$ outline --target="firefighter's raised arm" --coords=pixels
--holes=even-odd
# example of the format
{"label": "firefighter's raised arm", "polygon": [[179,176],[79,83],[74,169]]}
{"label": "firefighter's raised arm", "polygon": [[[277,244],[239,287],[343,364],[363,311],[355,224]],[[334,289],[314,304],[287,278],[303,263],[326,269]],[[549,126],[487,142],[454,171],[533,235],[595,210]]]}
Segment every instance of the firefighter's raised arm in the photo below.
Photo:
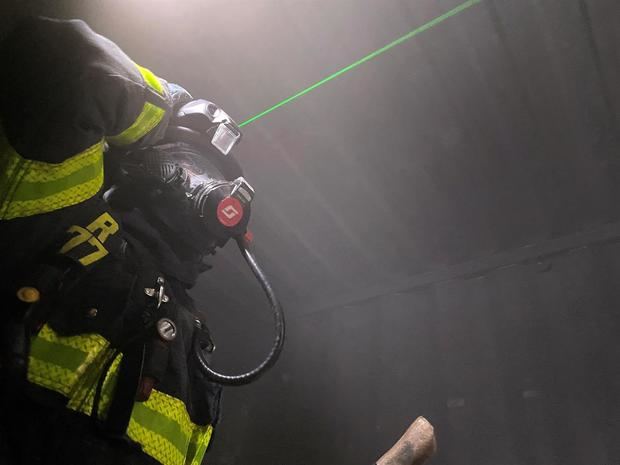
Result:
{"label": "firefighter's raised arm", "polygon": [[31,18],[20,23],[0,45],[0,60],[3,64],[0,76],[0,219],[9,219],[49,212],[87,200],[99,191],[103,182],[103,152],[105,143],[115,146],[152,144],[162,136],[171,112],[171,99],[166,84],[149,70],[134,63],[116,44],[97,34],[81,20],[66,21],[43,18]]}

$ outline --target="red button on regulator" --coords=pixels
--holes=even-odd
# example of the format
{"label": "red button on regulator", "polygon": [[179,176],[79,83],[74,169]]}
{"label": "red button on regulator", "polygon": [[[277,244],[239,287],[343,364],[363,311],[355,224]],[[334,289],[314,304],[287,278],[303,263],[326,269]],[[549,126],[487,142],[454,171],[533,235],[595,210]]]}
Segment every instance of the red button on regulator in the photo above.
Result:
{"label": "red button on regulator", "polygon": [[217,216],[220,223],[227,227],[234,227],[241,221],[244,215],[243,207],[240,201],[233,197],[227,197],[219,202],[217,209]]}

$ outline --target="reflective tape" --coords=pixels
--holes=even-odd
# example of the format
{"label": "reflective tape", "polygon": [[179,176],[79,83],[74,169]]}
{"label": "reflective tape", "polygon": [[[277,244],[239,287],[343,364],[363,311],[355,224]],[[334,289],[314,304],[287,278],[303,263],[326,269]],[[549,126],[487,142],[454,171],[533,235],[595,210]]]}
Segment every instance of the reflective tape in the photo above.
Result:
{"label": "reflective tape", "polygon": [[17,153],[0,130],[0,219],[11,219],[49,212],[80,203],[94,196],[100,189],[103,183],[103,140],[62,162],[57,164],[25,159]]}
{"label": "reflective tape", "polygon": [[148,69],[136,64],[136,66],[142,75],[146,83],[153,89],[158,93],[163,96],[164,94],[164,90],[163,86],[161,82],[154,73],[153,73]]}
{"label": "reflective tape", "polygon": [[[95,388],[100,375],[106,363],[114,353],[106,339],[99,335],[95,334],[67,337],[59,337],[49,326],[44,325],[36,337],[32,338],[29,357],[28,380],[33,383],[62,394],[68,398],[68,406],[74,410],[90,414],[92,408]],[[116,372],[111,369],[103,387],[100,410],[104,412],[116,380]],[[121,358],[119,354],[114,362],[113,367],[119,365]]]}
{"label": "reflective tape", "polygon": [[200,426],[192,422],[182,401],[160,391],[154,390],[146,403],[135,403],[130,423],[127,432],[130,438],[138,442],[145,444],[144,451],[157,460],[166,465],[181,465],[200,464],[208,446],[213,429],[211,425]]}
{"label": "reflective tape", "polygon": [[165,110],[149,102],[146,102],[141,113],[131,126],[120,134],[116,136],[107,137],[106,140],[113,145],[126,145],[133,144],[146,135],[160,123],[165,114]]}
{"label": "reflective tape", "polygon": [[[59,336],[46,324],[32,340],[28,371],[28,381],[61,394],[68,398],[67,407],[89,415],[92,410],[94,395],[99,378],[106,363],[115,354],[106,339],[96,334],[89,334],[67,337]],[[157,390],[153,390],[147,402],[135,402],[126,434],[133,440],[141,445],[144,452],[164,465],[200,465],[209,443],[213,429],[211,425],[198,425],[192,422],[185,406],[181,400]],[[100,417],[105,417],[112,398],[122,355],[118,354],[104,380],[99,408]]]}
{"label": "reflective tape", "polygon": [[[105,139],[112,145],[126,145],[133,144],[146,135],[158,125],[162,120],[165,114],[165,110],[149,102],[145,102],[142,110],[132,125],[119,134],[114,136],[110,136]],[[161,96],[165,96],[163,85],[159,80],[151,71],[146,68],[136,65],[147,85]]]}

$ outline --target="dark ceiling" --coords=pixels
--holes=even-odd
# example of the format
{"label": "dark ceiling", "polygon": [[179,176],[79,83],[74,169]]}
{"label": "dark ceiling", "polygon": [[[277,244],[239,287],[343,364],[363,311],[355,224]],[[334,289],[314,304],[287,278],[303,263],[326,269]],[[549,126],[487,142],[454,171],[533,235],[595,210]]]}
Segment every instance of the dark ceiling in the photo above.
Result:
{"label": "dark ceiling", "polygon": [[[337,336],[302,335],[313,315],[324,314],[327,322],[337,314],[369,328],[377,323],[367,319],[369,302],[423,285],[435,285],[473,273],[490,273],[519,261],[587,245],[591,234],[607,240],[618,235],[615,223],[620,217],[620,164],[618,157],[618,111],[620,103],[620,10],[616,0],[485,0],[245,127],[243,141],[236,155],[257,192],[251,225],[257,250],[287,308],[293,334],[322,345]],[[66,0],[61,2],[9,2],[1,23],[4,28],[23,12],[83,18],[96,30],[117,42],[133,59],[167,79],[185,86],[195,95],[214,100],[241,122],[460,4],[460,0],[258,0],[215,1],[113,0],[87,2]],[[269,318],[253,312],[263,301],[233,249],[214,257],[215,270],[203,276],[195,295],[213,311],[214,326],[251,359],[250,351],[265,350],[269,334]],[[333,369],[346,371],[352,348],[345,345],[331,353]],[[285,368],[308,362],[293,338]],[[259,405],[258,394],[233,394],[230,404]],[[241,463],[242,452],[222,453],[221,463]],[[447,291],[449,306],[456,306],[458,292]],[[458,463],[455,450],[443,462]],[[238,355],[222,355],[234,365]],[[239,409],[231,417],[244,421]],[[395,435],[404,424],[391,425]],[[458,328],[449,333],[458,340]],[[246,325],[256,329],[250,336]]]}

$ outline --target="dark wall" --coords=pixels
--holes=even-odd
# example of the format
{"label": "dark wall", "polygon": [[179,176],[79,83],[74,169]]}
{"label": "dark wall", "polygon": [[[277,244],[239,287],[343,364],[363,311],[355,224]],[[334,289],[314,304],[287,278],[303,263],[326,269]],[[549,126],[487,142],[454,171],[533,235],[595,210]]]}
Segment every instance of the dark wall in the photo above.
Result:
{"label": "dark wall", "polygon": [[435,424],[439,443],[436,464],[482,465],[613,464],[620,460],[620,346],[617,339],[620,332],[620,244],[608,243],[573,249],[552,257],[503,267],[468,279],[462,277],[380,297],[358,304],[289,318],[289,336],[283,358],[272,373],[251,387],[228,390],[225,400],[225,415],[212,451],[213,464],[370,464],[396,439],[415,416],[423,414]]}

